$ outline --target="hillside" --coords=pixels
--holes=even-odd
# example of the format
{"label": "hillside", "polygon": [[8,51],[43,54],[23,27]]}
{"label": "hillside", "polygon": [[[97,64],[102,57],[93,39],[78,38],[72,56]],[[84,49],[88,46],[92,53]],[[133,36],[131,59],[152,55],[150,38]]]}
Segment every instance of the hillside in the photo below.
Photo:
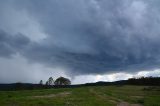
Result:
{"label": "hillside", "polygon": [[81,84],[75,85],[52,85],[40,84],[24,83],[18,83],[4,84],[0,84],[0,90],[10,91],[13,90],[26,90],[41,89],[56,88],[74,88],[78,87],[93,86],[102,86],[117,85],[136,85],[151,86],[160,86],[160,77],[141,77],[139,78],[131,78],[127,80],[122,80],[111,82],[103,82],[103,81],[92,83]]}

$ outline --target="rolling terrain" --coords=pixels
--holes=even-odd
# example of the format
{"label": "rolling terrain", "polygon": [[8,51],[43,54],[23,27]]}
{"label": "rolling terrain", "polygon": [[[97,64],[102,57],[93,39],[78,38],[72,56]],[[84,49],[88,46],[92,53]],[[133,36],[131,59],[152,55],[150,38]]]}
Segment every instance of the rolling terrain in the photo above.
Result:
{"label": "rolling terrain", "polygon": [[71,88],[54,88],[50,89],[34,90],[30,90],[10,91],[0,91],[0,106],[160,106],[160,87],[158,86],[145,86],[125,85],[120,85],[122,86],[115,85],[110,86],[112,85],[108,86],[90,86]]}

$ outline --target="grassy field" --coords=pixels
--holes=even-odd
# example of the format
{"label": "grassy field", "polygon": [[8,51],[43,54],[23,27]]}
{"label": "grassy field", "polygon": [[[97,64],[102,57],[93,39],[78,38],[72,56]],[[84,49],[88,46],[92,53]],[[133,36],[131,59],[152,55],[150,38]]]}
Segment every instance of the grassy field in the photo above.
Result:
{"label": "grassy field", "polygon": [[160,106],[160,87],[156,87],[138,86],[98,86],[94,87],[90,86],[90,87],[69,88],[50,89],[36,90],[15,91],[0,91],[0,106],[123,106],[123,104],[130,106]]}

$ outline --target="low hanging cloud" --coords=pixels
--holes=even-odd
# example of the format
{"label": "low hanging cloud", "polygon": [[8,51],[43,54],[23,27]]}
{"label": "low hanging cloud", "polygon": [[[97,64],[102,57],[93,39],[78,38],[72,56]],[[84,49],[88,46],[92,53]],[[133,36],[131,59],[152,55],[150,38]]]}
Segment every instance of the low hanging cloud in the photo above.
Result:
{"label": "low hanging cloud", "polygon": [[[94,0],[82,0],[78,1],[72,0],[50,0],[44,1],[34,0],[24,0],[26,1],[16,0],[11,1],[7,0],[0,3],[0,15],[4,17],[0,21],[0,30],[0,44],[1,48],[0,52],[0,56],[3,57],[11,56],[18,53],[24,57],[30,62],[43,64],[47,67],[60,67],[67,70],[66,73],[73,76],[87,74],[99,74],[119,72],[125,72],[132,73],[144,70],[148,70],[159,69],[160,61],[160,29],[159,31],[160,23],[159,0],[150,1],[142,0]],[[18,19],[10,17],[6,12],[16,14]],[[24,17],[28,17],[26,22]],[[26,26],[23,29],[22,26]],[[32,30],[33,27],[35,31]]]}
{"label": "low hanging cloud", "polygon": [[0,30],[0,49],[1,47],[0,53],[0,57],[11,57],[11,55],[16,54],[18,52],[24,51],[22,50],[27,47],[30,42],[29,38],[28,38],[25,36],[19,33],[13,36],[9,34],[2,30]]}

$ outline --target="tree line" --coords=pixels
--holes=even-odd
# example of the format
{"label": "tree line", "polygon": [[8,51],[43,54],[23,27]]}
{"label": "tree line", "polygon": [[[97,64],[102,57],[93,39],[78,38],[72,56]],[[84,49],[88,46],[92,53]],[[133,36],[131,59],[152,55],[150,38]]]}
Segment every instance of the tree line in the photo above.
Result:
{"label": "tree line", "polygon": [[151,77],[147,77],[141,76],[143,77],[131,78],[127,80],[127,84],[136,85],[147,85],[160,86],[160,77],[155,77],[149,76]]}
{"label": "tree line", "polygon": [[44,83],[43,84],[43,80],[40,80],[39,84],[42,85],[52,86],[53,85],[71,85],[71,81],[67,78],[63,77],[60,77],[55,80],[54,81],[53,77],[49,77],[49,79]]}
{"label": "tree line", "polygon": [[49,77],[47,81],[43,83],[42,79],[38,84],[27,83],[23,83],[17,82],[19,83],[5,84],[0,84],[0,90],[27,90],[40,89],[57,88],[72,88],[88,86],[101,86],[118,85],[137,85],[154,86],[160,86],[160,77],[143,77],[131,78],[127,80],[123,80],[111,82],[103,82],[103,81],[92,83],[81,84],[75,85],[71,85],[71,81],[68,78],[60,77],[55,80],[51,77]]}
{"label": "tree line", "polygon": [[60,77],[55,80],[54,81],[53,77],[49,77],[47,81],[44,83],[43,84],[43,80],[39,80],[41,81],[37,84],[27,83],[23,83],[19,82],[11,84],[0,84],[0,90],[26,90],[41,89],[55,88],[64,87],[71,86],[71,82],[68,78],[62,77]]}

